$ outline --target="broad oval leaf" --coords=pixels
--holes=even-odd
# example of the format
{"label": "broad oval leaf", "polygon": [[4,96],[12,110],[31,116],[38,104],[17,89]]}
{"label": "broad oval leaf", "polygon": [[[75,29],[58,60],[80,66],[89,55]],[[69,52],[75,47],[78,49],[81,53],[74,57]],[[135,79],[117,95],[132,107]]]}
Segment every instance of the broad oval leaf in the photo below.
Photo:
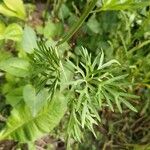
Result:
{"label": "broad oval leaf", "polygon": [[100,25],[98,21],[97,21],[95,16],[94,15],[88,20],[87,25],[92,32],[96,33],[96,34],[100,32]]}
{"label": "broad oval leaf", "polygon": [[105,0],[104,4],[100,10],[105,10],[103,11],[108,10],[124,10],[129,9],[131,10],[135,9],[142,8],[149,5],[149,0],[138,1],[134,0],[122,0],[124,1],[120,0]]}
{"label": "broad oval leaf", "polygon": [[6,16],[15,17],[17,17],[17,14],[14,12],[10,10],[5,6],[7,5],[1,4],[0,7],[0,13]]}
{"label": "broad oval leaf", "polygon": [[14,107],[19,103],[20,103],[21,100],[23,100],[22,91],[23,91],[23,87],[20,86],[19,88],[14,88],[16,89],[9,90],[9,92],[6,96],[6,103],[12,105],[10,106]]}
{"label": "broad oval leaf", "polygon": [[12,110],[11,115],[8,119],[6,127],[4,128],[0,134],[0,140],[8,139],[12,139],[16,141],[23,142],[35,141],[37,139],[48,133],[59,123],[65,112],[67,107],[67,105],[65,97],[59,93],[56,94],[56,95],[50,103],[44,106],[42,110],[34,117],[33,118],[27,106],[22,103],[20,103],[17,107]]}
{"label": "broad oval leaf", "polygon": [[8,8],[9,9],[16,13],[18,18],[23,19],[25,19],[26,15],[25,9],[23,3],[23,1],[21,0],[3,0],[5,4]]}
{"label": "broad oval leaf", "polygon": [[7,39],[15,41],[20,41],[22,37],[23,32],[21,26],[17,25],[19,24],[14,23],[12,24],[10,24],[5,30],[3,36],[4,34],[4,39]]}
{"label": "broad oval leaf", "polygon": [[26,104],[30,109],[30,110],[32,114],[32,116],[35,116],[43,106],[47,100],[48,98],[48,92],[44,89],[43,89],[36,94],[36,92],[35,88],[31,85],[26,85],[24,88],[23,93],[23,97]]}
{"label": "broad oval leaf", "polygon": [[26,60],[21,58],[17,58],[13,57],[15,58],[10,58],[1,62],[0,63],[0,70],[6,71],[7,72],[15,76],[20,77],[25,77],[29,75],[29,62]]}
{"label": "broad oval leaf", "polygon": [[35,31],[29,26],[26,25],[23,32],[22,47],[25,52],[29,53],[33,53],[35,47],[36,49],[37,47],[37,39]]}

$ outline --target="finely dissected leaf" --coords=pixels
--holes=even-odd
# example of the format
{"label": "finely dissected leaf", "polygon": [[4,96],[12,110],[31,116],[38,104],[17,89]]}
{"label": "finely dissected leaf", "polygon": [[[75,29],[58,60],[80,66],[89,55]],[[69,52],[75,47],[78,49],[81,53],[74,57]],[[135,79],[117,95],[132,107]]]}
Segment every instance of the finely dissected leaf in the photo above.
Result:
{"label": "finely dissected leaf", "polygon": [[118,98],[118,96],[116,96],[115,99],[116,104],[120,112],[121,113],[122,113],[122,109],[120,101]]}
{"label": "finely dissected leaf", "polygon": [[126,74],[124,75],[122,75],[114,77],[103,82],[102,81],[102,85],[106,84],[110,84],[116,81],[122,80],[123,79],[129,75]]}
{"label": "finely dissected leaf", "polygon": [[139,96],[127,93],[119,92],[119,95],[122,96],[130,98],[138,99],[139,97]]}
{"label": "finely dissected leaf", "polygon": [[[121,98],[137,98],[137,96],[125,93],[126,90],[122,87],[120,86],[120,82],[123,82],[128,75],[126,73],[125,75],[113,76],[113,73],[110,68],[114,63],[119,64],[119,62],[114,59],[111,60],[105,63],[104,62],[104,54],[103,52],[97,55],[95,59],[93,61],[90,53],[89,55],[86,49],[82,48],[81,55],[82,59],[78,59],[80,60],[76,66],[73,62],[72,62],[68,60],[68,63],[69,67],[67,67],[70,71],[74,72],[74,77],[72,82],[70,82],[70,89],[71,89],[76,92],[75,93],[74,99],[73,104],[74,102],[74,106],[71,110],[73,109],[75,118],[78,118],[78,121],[75,119],[73,125],[69,123],[69,129],[68,134],[73,136],[74,138],[78,140],[80,134],[76,134],[83,131],[80,130],[83,128],[87,128],[96,136],[95,132],[94,131],[93,125],[96,124],[101,121],[98,113],[100,109],[103,109],[103,106],[109,106],[109,108],[113,111],[117,110],[116,109],[114,109],[114,103],[122,114],[123,111],[121,105],[123,103],[129,108],[134,111],[136,111],[132,105],[128,102],[126,101],[122,102]],[[77,127],[79,130],[81,131],[77,131]]]}
{"label": "finely dissected leaf", "polygon": [[0,69],[9,73],[15,76],[20,77],[26,77],[29,73],[29,69],[28,71],[29,67],[29,62],[27,60],[20,58],[10,58],[1,62],[0,63]]}
{"label": "finely dissected leaf", "polygon": [[31,85],[27,85],[24,87],[23,94],[24,100],[26,104],[30,109],[31,113],[32,113],[33,117],[38,113],[43,106],[47,100],[48,96],[48,92],[44,89],[43,88],[40,92],[39,91],[37,95],[36,92],[35,88]]}
{"label": "finely dissected leaf", "polygon": [[98,69],[103,69],[112,65],[113,64],[119,64],[120,66],[120,63],[116,60],[112,59],[114,60],[107,61],[109,62],[102,64],[104,65],[99,66]]}
{"label": "finely dissected leaf", "polygon": [[7,40],[7,39],[15,41],[20,41],[22,37],[23,32],[21,26],[18,25],[18,24],[12,23],[14,24],[10,24],[5,30],[3,34],[3,38]]}
{"label": "finely dissected leaf", "polygon": [[24,51],[28,53],[33,53],[34,48],[37,48],[37,41],[36,43],[37,39],[36,34],[34,30],[29,26],[26,25],[24,29],[23,34],[22,46]]}
{"label": "finely dissected leaf", "polygon": [[59,123],[65,112],[67,107],[67,103],[65,97],[59,93],[56,93],[56,95],[50,103],[45,105],[39,113],[34,117],[33,118],[28,108],[22,103],[12,110],[11,115],[8,119],[6,127],[4,128],[0,134],[0,140],[7,139],[12,139],[16,141],[23,142],[25,142],[34,141],[47,133],[48,133]]}
{"label": "finely dissected leaf", "polygon": [[[34,54],[28,55],[30,56],[31,68],[31,73],[30,80],[35,83],[34,84],[37,88],[37,90],[43,89],[46,84],[47,86],[47,90],[48,88],[50,92],[51,90],[51,96],[52,96],[56,89],[60,78],[60,74],[62,73],[64,75],[62,72],[64,72],[60,59],[59,54],[58,56],[57,48],[51,47],[47,47],[42,41],[38,43],[38,48],[34,50]],[[40,81],[39,79],[40,77]]]}
{"label": "finely dissected leaf", "polygon": [[102,49],[99,61],[98,69],[99,67],[100,69],[103,64],[104,58],[104,53]]}
{"label": "finely dissected leaf", "polygon": [[106,92],[104,91],[106,90],[101,90],[101,91],[105,97],[108,104],[108,105],[113,112],[114,112],[114,110],[111,100],[110,95]]}
{"label": "finely dissected leaf", "polygon": [[137,112],[137,109],[127,101],[125,99],[121,98],[121,102],[125,104],[128,108],[135,112]]}
{"label": "finely dissected leaf", "polygon": [[82,128],[84,128],[86,116],[86,114],[88,110],[87,106],[87,102],[86,100],[83,104],[83,108],[82,112],[81,119]]}
{"label": "finely dissected leaf", "polygon": [[18,18],[23,19],[25,19],[26,15],[25,10],[23,3],[23,1],[21,0],[3,0],[8,9],[16,13]]}

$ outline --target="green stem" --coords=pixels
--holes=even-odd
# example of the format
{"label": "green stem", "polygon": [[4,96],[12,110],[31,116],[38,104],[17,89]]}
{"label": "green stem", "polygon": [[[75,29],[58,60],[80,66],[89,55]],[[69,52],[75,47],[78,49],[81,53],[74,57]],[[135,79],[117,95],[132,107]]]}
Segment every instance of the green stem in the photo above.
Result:
{"label": "green stem", "polygon": [[69,33],[65,35],[62,39],[63,40],[61,40],[57,43],[57,47],[58,46],[69,40],[74,34],[81,26],[84,22],[86,18],[87,18],[89,14],[92,10],[96,4],[97,0],[91,0],[87,5],[83,13],[79,19],[72,27],[68,32]]}
{"label": "green stem", "polygon": [[133,49],[130,49],[128,53],[131,54],[137,50],[140,49],[145,46],[149,44],[150,42],[150,40],[146,40],[148,41],[145,41],[137,46],[132,48]]}
{"label": "green stem", "polygon": [[55,7],[54,12],[55,17],[58,17],[58,14],[61,7],[64,1],[65,0],[58,0],[58,1]]}

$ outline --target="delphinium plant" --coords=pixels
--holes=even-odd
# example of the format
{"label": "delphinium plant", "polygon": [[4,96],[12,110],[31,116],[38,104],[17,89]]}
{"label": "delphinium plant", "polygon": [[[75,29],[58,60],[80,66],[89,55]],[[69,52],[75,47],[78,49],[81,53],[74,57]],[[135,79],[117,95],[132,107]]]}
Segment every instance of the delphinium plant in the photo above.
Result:
{"label": "delphinium plant", "polygon": [[[132,17],[128,19],[129,15],[123,10],[132,10],[141,9],[149,5],[149,1],[145,1],[127,0],[123,1],[113,0],[106,0],[100,1],[96,0],[86,1],[86,5],[81,15],[76,22],[66,34],[56,41],[47,42],[46,39],[38,39],[32,48],[20,53],[21,57],[11,57],[0,62],[0,69],[6,73],[6,77],[10,75],[16,81],[10,87],[10,91],[6,94],[6,100],[13,108],[4,128],[0,134],[0,140],[9,139],[22,143],[28,143],[29,149],[35,149],[34,142],[43,136],[50,133],[59,123],[61,120],[65,124],[57,129],[63,132],[62,135],[66,144],[66,149],[72,149],[75,142],[81,143],[84,138],[90,131],[95,139],[98,138],[97,128],[103,123],[103,111],[108,110],[114,113],[122,113],[125,108],[135,113],[139,112],[135,102],[140,98],[137,93],[137,96],[133,87],[138,86],[141,84],[149,88],[149,76],[146,77],[142,83],[140,78],[136,80],[136,76],[142,78],[146,67],[143,69],[141,68],[142,75],[138,72],[140,72],[136,67],[141,64],[136,58],[141,58],[141,54],[135,53],[138,49],[142,48],[150,43],[148,40],[133,47],[132,43],[137,35],[131,36]],[[83,32],[88,26],[92,32],[98,33],[101,32],[99,28],[101,26],[96,19],[96,14],[100,13],[104,16],[108,11],[121,11],[119,16],[123,16],[126,21],[126,28],[128,37],[121,34],[125,31],[118,24],[118,28],[120,32],[116,33],[117,38],[111,40],[111,34],[108,38],[109,51],[110,48],[113,56],[110,56],[105,48],[107,46],[99,45],[97,49],[93,49],[87,44],[90,50],[80,44],[75,49],[75,54],[71,51],[66,54],[64,49],[68,42],[83,25]],[[63,3],[55,2],[56,7],[53,12],[53,15],[59,15],[58,11],[61,9],[61,5],[64,7]],[[144,52],[148,54],[145,59],[147,66],[149,66],[149,52]],[[92,26],[91,18],[96,23]],[[31,31],[31,28],[25,27],[26,30]],[[91,16],[87,23],[86,23],[90,14]],[[140,33],[141,29],[136,33]],[[106,33],[104,29],[102,33]],[[118,45],[121,43],[120,48]],[[127,22],[129,19],[131,22]]]}

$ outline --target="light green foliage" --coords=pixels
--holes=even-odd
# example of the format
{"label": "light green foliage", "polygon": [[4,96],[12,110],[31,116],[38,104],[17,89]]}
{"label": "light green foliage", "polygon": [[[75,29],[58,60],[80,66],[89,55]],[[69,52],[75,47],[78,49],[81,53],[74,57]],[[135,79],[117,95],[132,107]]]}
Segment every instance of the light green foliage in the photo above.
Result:
{"label": "light green foliage", "polygon": [[[2,35],[5,29],[5,24],[2,22],[0,22],[0,35]],[[1,36],[1,38],[2,38],[2,37]]]}
{"label": "light green foliage", "polygon": [[141,1],[137,0],[104,0],[104,3],[101,9],[102,11],[111,10],[124,10],[131,9],[131,10],[133,9],[142,8],[149,5],[150,1],[148,0]]}
{"label": "light green foliage", "polygon": [[27,77],[25,76],[29,75],[29,62],[27,60],[20,58],[11,58],[7,59],[3,61],[0,62],[0,69],[9,73],[15,76],[20,77]]}
{"label": "light green foliage", "polygon": [[58,14],[59,18],[61,18],[64,22],[64,18],[65,19],[69,16],[70,12],[68,7],[64,4],[62,4]]}
{"label": "light green foliage", "polygon": [[91,32],[98,33],[99,33],[100,29],[100,26],[94,15],[89,19],[88,23],[87,21],[87,25],[90,29],[91,30],[93,31]]}
{"label": "light green foliage", "polygon": [[18,104],[13,110],[12,109],[11,115],[8,119],[7,124],[5,128],[0,134],[0,140],[7,139],[12,139],[16,141],[25,142],[34,141],[44,135],[50,132],[60,121],[60,120],[63,116],[66,110],[66,101],[64,96],[59,93],[57,93],[51,102],[46,104],[42,109],[37,115],[33,117],[30,111],[27,106],[23,103]]}
{"label": "light green foliage", "polygon": [[2,13],[4,15],[12,17],[16,17],[20,19],[23,19],[24,20],[26,16],[26,14],[24,6],[22,0],[3,0],[3,4],[0,4],[0,13]]}
{"label": "light green foliage", "polygon": [[10,91],[6,94],[6,103],[12,105],[10,106],[14,107],[19,103],[21,102],[19,101],[23,101],[23,95],[22,97],[23,87],[20,86],[19,88],[16,88]]}
{"label": "light green foliage", "polygon": [[20,41],[22,38],[22,33],[23,35],[22,31],[23,33],[21,26],[15,23],[11,24],[6,27],[5,26],[5,25],[1,23],[0,28],[0,40],[7,40]]}
{"label": "light green foliage", "polygon": [[59,31],[59,28],[58,23],[53,23],[52,21],[48,21],[46,24],[46,25],[43,30],[44,37],[46,38],[50,38],[55,37],[56,34],[57,36],[57,32]]}
{"label": "light green foliage", "polygon": [[122,112],[121,103],[125,104],[128,108],[136,112],[138,111],[126,100],[129,98],[139,98],[135,95],[127,94],[124,89],[122,89],[121,85],[125,85],[126,84],[122,81],[127,77],[127,75],[115,76],[111,73],[110,68],[114,64],[120,64],[115,60],[111,60],[105,63],[104,62],[104,55],[103,50],[92,62],[92,57],[88,53],[86,49],[82,48],[81,53],[82,58],[80,62],[76,65],[75,65],[70,61],[68,61],[68,65],[70,65],[69,69],[74,71],[74,76],[75,80],[70,82],[71,90],[72,92],[71,97],[72,95],[71,108],[71,118],[68,127],[68,132],[69,136],[72,136],[77,140],[81,141],[80,137],[82,137],[81,133],[83,132],[80,130],[86,127],[93,132],[93,133],[96,137],[94,130],[93,125],[96,125],[101,121],[98,111],[108,106],[113,112],[114,110],[114,106],[112,105],[116,104],[117,107],[122,114]]}
{"label": "light green foliage", "polygon": [[46,102],[48,98],[48,92],[44,89],[41,90],[41,91],[36,94],[36,92],[35,88],[31,85],[27,85],[24,87],[23,94],[24,100],[26,104],[30,109],[32,116],[35,117],[36,115],[40,110]]}
{"label": "light green foliage", "polygon": [[49,40],[53,38],[56,38],[61,35],[63,31],[63,27],[61,23],[59,22],[53,22],[52,20],[48,20],[50,21],[45,22],[45,26],[44,27],[40,26],[36,26],[38,27],[36,29],[38,33],[44,36],[44,38]]}
{"label": "light green foliage", "polygon": [[0,49],[0,62],[7,59],[12,56],[10,53],[4,50]]}
{"label": "light green foliage", "polygon": [[37,47],[37,41],[36,43],[37,39],[36,34],[34,30],[29,26],[26,25],[23,32],[22,43],[22,47],[25,52],[29,53],[33,53],[35,47],[36,49]]}

